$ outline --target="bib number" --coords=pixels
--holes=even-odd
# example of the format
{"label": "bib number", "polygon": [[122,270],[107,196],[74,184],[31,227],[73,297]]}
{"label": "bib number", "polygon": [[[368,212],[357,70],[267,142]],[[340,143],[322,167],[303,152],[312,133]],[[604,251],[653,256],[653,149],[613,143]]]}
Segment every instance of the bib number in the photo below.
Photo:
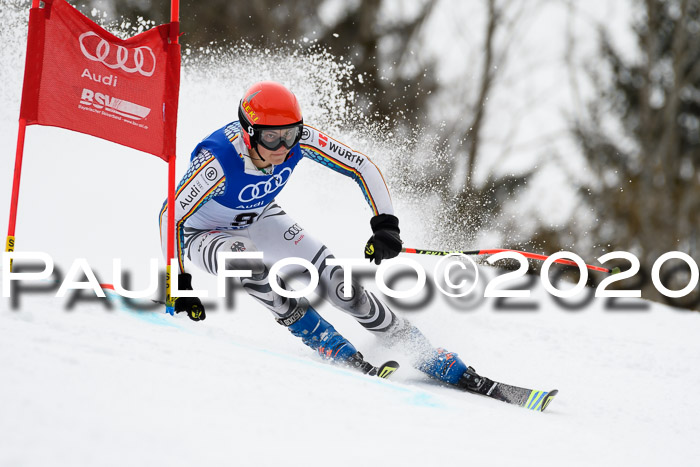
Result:
{"label": "bib number", "polygon": [[236,216],[231,224],[234,227],[244,227],[249,225],[253,223],[257,217],[259,213],[252,212],[248,213],[241,213]]}

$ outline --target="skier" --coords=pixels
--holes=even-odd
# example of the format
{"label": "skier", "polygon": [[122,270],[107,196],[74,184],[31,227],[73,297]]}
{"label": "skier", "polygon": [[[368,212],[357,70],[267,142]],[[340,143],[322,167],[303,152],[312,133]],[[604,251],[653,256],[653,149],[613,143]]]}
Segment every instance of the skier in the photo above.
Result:
{"label": "skier", "polygon": [[[357,182],[374,214],[370,221],[373,234],[366,244],[365,257],[377,264],[400,254],[402,244],[398,220],[394,213],[389,192],[380,171],[369,158],[303,123],[300,107],[294,94],[279,83],[268,81],[254,84],[244,94],[238,109],[239,119],[214,132],[197,145],[192,153],[190,165],[177,190],[175,202],[176,243],[179,266],[178,284],[181,290],[192,290],[191,275],[185,272],[184,258],[213,275],[218,270],[217,252],[264,252],[264,259],[247,263],[253,276],[240,279],[244,290],[272,312],[279,323],[326,359],[371,373],[377,370],[364,360],[362,354],[312,307],[306,299],[286,298],[274,292],[268,282],[269,267],[280,259],[291,257],[305,258],[316,267],[325,298],[338,308],[354,317],[361,325],[390,347],[397,346],[412,358],[414,367],[441,381],[476,393],[491,381],[479,376],[454,353],[434,348],[419,330],[407,320],[398,316],[374,294],[353,281],[350,298],[345,298],[343,284],[344,275],[341,266],[326,266],[326,261],[333,256],[323,244],[295,222],[275,201],[300,161],[305,157],[352,178]],[[180,297],[174,299],[174,312],[184,312],[194,321],[206,319],[205,309],[197,297]],[[160,214],[161,238],[165,252],[167,217],[170,213],[166,200]],[[281,288],[291,290],[281,278],[277,280]]]}

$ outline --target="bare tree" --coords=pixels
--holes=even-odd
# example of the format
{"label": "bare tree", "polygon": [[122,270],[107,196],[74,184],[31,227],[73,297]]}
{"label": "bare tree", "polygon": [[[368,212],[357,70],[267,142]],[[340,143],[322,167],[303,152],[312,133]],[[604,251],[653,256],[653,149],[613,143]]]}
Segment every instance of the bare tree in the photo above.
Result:
{"label": "bare tree", "polygon": [[[451,104],[457,107],[457,118],[445,122],[442,127],[433,129],[438,133],[435,151],[439,156],[432,168],[421,168],[420,177],[413,177],[411,183],[419,192],[436,194],[439,198],[437,239],[440,244],[452,248],[460,248],[472,240],[476,234],[487,227],[494,228],[498,218],[504,207],[515,198],[518,191],[525,188],[528,179],[534,172],[534,168],[523,173],[498,176],[492,173],[478,183],[474,176],[475,169],[484,150],[483,137],[490,107],[489,98],[498,85],[506,66],[511,48],[517,36],[517,26],[522,20],[526,9],[536,10],[536,4],[523,2],[513,3],[494,0],[484,0],[485,22],[478,43],[482,44],[473,61],[478,64],[480,71],[476,80],[462,85],[477,89],[476,93],[469,93],[457,87],[453,94],[473,96],[469,99],[453,99]],[[503,140],[503,146],[507,147],[509,143]]]}
{"label": "bare tree", "polygon": [[384,122],[386,116],[390,117],[394,125],[418,126],[425,122],[423,108],[428,97],[437,87],[436,78],[432,71],[433,61],[427,58],[422,61],[412,52],[420,50],[421,44],[417,43],[422,28],[439,2],[428,0],[420,0],[420,7],[415,15],[394,14],[389,21],[380,12],[387,2],[376,0],[362,0],[358,2],[349,2],[345,14],[336,22],[326,27],[318,40],[335,55],[346,57],[352,62],[361,78],[353,83],[353,89],[359,97],[358,105],[371,121]]}
{"label": "bare tree", "polygon": [[[382,0],[361,0],[341,5],[341,12],[327,25],[327,19],[320,16],[324,0],[291,0],[283,2],[267,0],[260,0],[243,4],[226,0],[209,0],[205,2],[185,0],[181,1],[181,43],[196,50],[213,42],[220,44],[244,42],[253,46],[267,48],[293,47],[298,49],[299,44],[322,48],[354,65],[358,78],[346,84],[348,92],[353,92],[357,97],[357,106],[370,121],[383,123],[390,116],[392,126],[421,124],[422,109],[427,98],[436,88],[436,80],[431,71],[432,63],[429,59],[423,63],[411,52],[420,47],[416,39],[437,2],[430,0],[422,0],[417,13],[412,15],[403,14],[401,6]],[[159,22],[168,21],[169,2],[150,0],[92,0],[92,4],[108,2],[118,16],[133,19],[140,16]],[[379,14],[388,4],[396,11],[394,15]]]}
{"label": "bare tree", "polygon": [[[633,26],[638,42],[638,57],[631,59],[618,50],[605,28],[600,29],[600,57],[608,67],[603,71],[596,70],[591,76],[598,92],[597,97],[588,103],[588,113],[573,122],[573,131],[598,181],[581,188],[584,204],[593,208],[601,221],[593,226],[592,232],[599,245],[615,250],[631,250],[639,255],[647,271],[661,254],[671,250],[685,251],[697,258],[697,230],[700,220],[700,0],[637,0],[642,13]],[[645,291],[650,296],[658,296],[649,282]]]}

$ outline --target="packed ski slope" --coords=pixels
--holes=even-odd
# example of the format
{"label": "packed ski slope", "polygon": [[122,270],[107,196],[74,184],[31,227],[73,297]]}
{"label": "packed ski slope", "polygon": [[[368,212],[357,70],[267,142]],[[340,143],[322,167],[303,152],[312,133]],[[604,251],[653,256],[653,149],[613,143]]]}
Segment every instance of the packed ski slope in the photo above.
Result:
{"label": "packed ski slope", "polygon": [[[503,310],[492,300],[478,299],[494,269],[481,268],[482,278],[472,301],[450,301],[438,292],[410,300],[394,308],[417,324],[434,343],[452,350],[483,374],[503,382],[542,389],[558,388],[560,392],[546,413],[537,413],[433,384],[406,364],[388,382],[324,364],[239,289],[232,291],[233,305],[211,298],[207,321],[195,323],[182,316],[131,310],[117,299],[70,302],[46,291],[22,292],[17,307],[3,298],[0,307],[0,466],[360,465],[691,465],[700,455],[700,402],[694,391],[700,384],[700,314],[627,299],[637,309],[612,311],[598,299],[576,312],[559,305],[535,282],[528,309]],[[48,252],[64,274],[75,258],[85,258],[103,282],[112,282],[112,258],[122,258],[136,288],[147,286],[149,257],[161,257],[156,216],[166,192],[166,165],[156,158],[68,131],[35,127],[28,130],[17,237],[17,250]],[[249,67],[241,51],[210,68],[185,68],[178,143],[181,174],[191,146],[214,129],[235,118],[235,106],[243,89],[254,80],[271,78],[283,81],[300,94],[308,122],[337,129],[335,135],[369,155],[393,178],[392,156],[403,149],[341,127],[348,103],[331,81],[311,80],[301,72],[285,73],[287,64],[303,61],[340,78],[344,72],[327,57],[280,57]],[[277,201],[309,232],[322,238],[338,257],[359,257],[369,233],[369,212],[355,183],[306,160]],[[4,59],[0,143],[1,205],[8,206],[22,74],[24,27],[16,18],[2,33]],[[350,318],[323,303],[317,308],[375,364],[390,358],[403,358],[383,348]],[[421,222],[429,207],[399,196],[395,200],[406,246],[433,247],[430,228]],[[195,271],[195,285],[216,294],[215,279]],[[365,268],[362,282],[374,290],[373,267]],[[436,258],[415,258],[431,273]],[[411,277],[399,282],[398,287],[410,287]]]}
{"label": "packed ski slope", "polygon": [[[289,333],[238,291],[234,312],[214,312],[202,323],[156,313],[132,312],[118,306],[107,312],[102,304],[78,304],[72,312],[49,294],[22,298],[21,309],[0,311],[0,351],[2,416],[0,420],[0,466],[91,465],[353,465],[364,463],[395,465],[459,465],[466,462],[488,465],[690,465],[700,452],[697,445],[699,404],[692,391],[700,382],[697,364],[699,316],[652,305],[645,311],[607,312],[597,305],[575,313],[556,308],[541,294],[535,301],[540,304],[539,312],[498,312],[489,303],[472,310],[455,310],[439,297],[410,316],[436,342],[458,352],[484,374],[516,384],[561,391],[546,413],[538,413],[431,384],[406,365],[388,382],[322,364]],[[320,310],[374,362],[398,356],[381,348],[358,325],[325,305]]]}

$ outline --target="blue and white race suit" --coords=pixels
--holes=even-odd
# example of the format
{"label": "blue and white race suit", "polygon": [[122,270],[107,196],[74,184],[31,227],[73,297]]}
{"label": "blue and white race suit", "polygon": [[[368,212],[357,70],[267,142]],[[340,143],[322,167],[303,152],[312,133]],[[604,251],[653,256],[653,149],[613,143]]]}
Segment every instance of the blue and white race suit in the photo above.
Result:
{"label": "blue and white race suit", "polygon": [[[254,166],[240,134],[240,123],[235,121],[216,131],[202,141],[193,151],[190,167],[177,188],[175,204],[177,258],[183,271],[185,258],[213,275],[218,270],[217,252],[258,251],[264,253],[264,260],[252,269],[253,277],[240,279],[244,289],[280,318],[290,316],[299,306],[307,307],[309,302],[283,297],[274,292],[268,282],[268,270],[271,265],[283,258],[300,257],[310,261],[319,272],[320,289],[332,304],[353,316],[368,330],[381,333],[399,324],[400,319],[372,293],[353,281],[352,298],[344,298],[343,271],[340,266],[326,266],[326,260],[333,257],[324,245],[296,223],[274,200],[287,183],[298,163],[305,157],[355,179],[374,214],[394,214],[391,199],[381,172],[367,156],[352,149],[305,124],[300,142],[292,148],[290,155],[285,162],[262,171]],[[167,199],[160,214],[161,240],[165,252],[168,209]],[[283,288],[290,289],[280,278],[279,283]]]}

